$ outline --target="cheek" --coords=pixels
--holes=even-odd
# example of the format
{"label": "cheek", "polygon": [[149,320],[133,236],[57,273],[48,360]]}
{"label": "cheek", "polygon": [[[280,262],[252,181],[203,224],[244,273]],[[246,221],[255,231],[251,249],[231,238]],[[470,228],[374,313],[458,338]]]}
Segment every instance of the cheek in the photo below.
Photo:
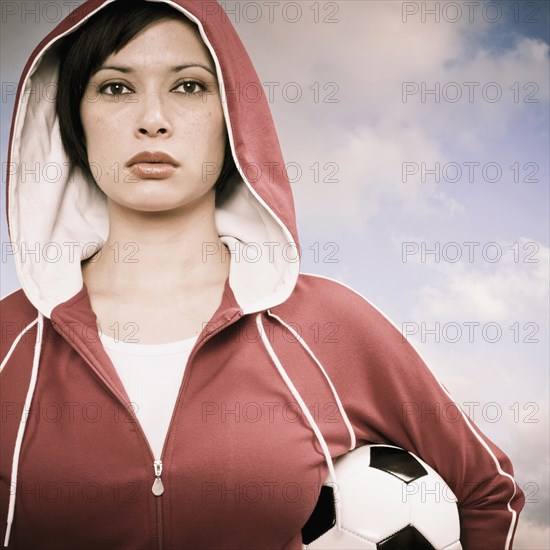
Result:
{"label": "cheek", "polygon": [[180,120],[178,131],[180,138],[175,141],[181,143],[182,157],[187,163],[186,170],[189,177],[202,182],[201,187],[211,187],[218,178],[224,162],[226,138],[226,127],[223,112],[214,111],[196,113],[191,118],[187,117],[185,121]]}
{"label": "cheek", "polygon": [[223,159],[225,152],[226,134],[227,136],[225,121],[223,116],[216,118],[212,117],[210,129],[211,131],[211,150],[213,155],[217,157],[218,160]]}
{"label": "cheek", "polygon": [[226,138],[226,128],[224,116],[220,106],[219,110],[212,110],[200,113],[196,113],[191,120],[182,121],[182,128],[179,130],[194,144],[200,146],[200,155],[211,160],[224,154],[224,149]]}
{"label": "cheek", "polygon": [[89,109],[81,110],[81,118],[83,129],[84,139],[89,161],[98,161],[109,156],[109,152],[114,153],[115,134],[116,122],[114,117],[104,117],[94,112]]}
{"label": "cheek", "polygon": [[113,188],[125,175],[121,167],[123,163],[129,156],[128,152],[123,150],[122,144],[129,143],[129,139],[121,139],[121,124],[125,124],[115,116],[107,116],[95,109],[89,107],[81,110],[81,119],[88,162],[92,174],[97,184],[102,191],[110,196]]}
{"label": "cheek", "polygon": [[225,120],[222,112],[214,111],[208,111],[203,113],[196,113],[191,120],[183,121],[182,129],[184,133],[192,126],[195,137],[199,137],[201,142],[206,140],[215,142],[225,136]]}

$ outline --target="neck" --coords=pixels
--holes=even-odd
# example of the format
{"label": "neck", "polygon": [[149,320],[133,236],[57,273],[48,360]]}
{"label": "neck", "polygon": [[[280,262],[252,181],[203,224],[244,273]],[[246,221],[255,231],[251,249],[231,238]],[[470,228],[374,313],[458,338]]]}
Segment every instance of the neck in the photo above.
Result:
{"label": "neck", "polygon": [[219,237],[214,222],[214,201],[202,208],[189,210],[176,209],[162,212],[145,212],[127,209],[109,200],[109,235],[101,250],[82,264],[83,279],[88,287],[107,289],[109,293],[120,295],[145,292],[151,294],[168,291],[185,293],[194,292],[208,285],[223,282],[228,278],[230,265],[230,253]]}

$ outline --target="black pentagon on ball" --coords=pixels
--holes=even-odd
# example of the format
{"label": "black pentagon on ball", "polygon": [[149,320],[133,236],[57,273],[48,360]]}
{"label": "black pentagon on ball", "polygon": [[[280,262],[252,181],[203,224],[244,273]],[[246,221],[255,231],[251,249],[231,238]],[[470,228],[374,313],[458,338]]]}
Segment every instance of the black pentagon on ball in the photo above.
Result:
{"label": "black pentagon on ball", "polygon": [[385,539],[377,544],[377,550],[435,550],[431,543],[416,529],[411,525],[408,526]]}
{"label": "black pentagon on ball", "polygon": [[388,473],[397,477],[407,484],[428,474],[428,473],[421,463],[413,456],[405,450],[397,448],[380,446],[373,446],[370,451],[371,458],[370,463],[371,467]]}
{"label": "black pentagon on ball", "polygon": [[336,518],[334,496],[333,488],[328,486],[322,485],[319,497],[315,507],[310,517],[302,529],[302,540],[303,544],[308,544],[320,537],[332,528],[336,522]]}

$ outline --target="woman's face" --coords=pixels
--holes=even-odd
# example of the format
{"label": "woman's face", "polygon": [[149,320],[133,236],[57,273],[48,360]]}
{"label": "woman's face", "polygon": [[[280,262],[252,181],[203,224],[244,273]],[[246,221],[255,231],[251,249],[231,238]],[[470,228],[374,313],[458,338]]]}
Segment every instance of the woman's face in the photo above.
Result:
{"label": "woman's face", "polygon": [[208,193],[215,183],[223,165],[226,136],[225,124],[214,64],[205,45],[197,36],[193,27],[178,20],[163,19],[147,27],[121,50],[107,57],[98,71],[91,77],[82,100],[80,111],[90,167],[97,183],[110,200],[131,209],[151,212],[174,209],[197,201]]}

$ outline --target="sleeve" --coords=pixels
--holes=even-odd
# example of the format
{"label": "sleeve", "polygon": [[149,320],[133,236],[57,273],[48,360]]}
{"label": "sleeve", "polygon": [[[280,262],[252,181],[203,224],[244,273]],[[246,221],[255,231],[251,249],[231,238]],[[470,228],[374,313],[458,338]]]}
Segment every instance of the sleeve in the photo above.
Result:
{"label": "sleeve", "polygon": [[411,345],[385,316],[354,291],[347,290],[338,297],[339,306],[336,315],[339,325],[338,356],[335,385],[355,431],[358,441],[393,444],[412,452],[421,458],[439,473],[457,497],[461,528],[461,544],[465,550],[499,550],[511,548],[519,514],[524,504],[524,493],[515,481],[512,464],[503,451],[487,438],[454,401],[443,385],[438,381]]}

